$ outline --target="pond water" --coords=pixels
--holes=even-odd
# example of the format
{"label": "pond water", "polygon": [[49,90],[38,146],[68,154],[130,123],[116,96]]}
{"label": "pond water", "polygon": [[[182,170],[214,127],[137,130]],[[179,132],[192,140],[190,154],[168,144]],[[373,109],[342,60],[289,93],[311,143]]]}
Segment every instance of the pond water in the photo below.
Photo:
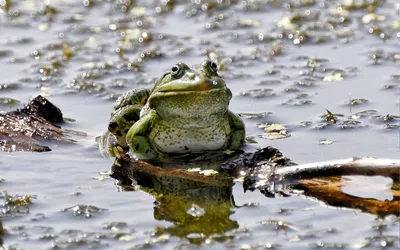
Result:
{"label": "pond water", "polygon": [[[246,145],[247,150],[270,145],[277,148],[297,163],[303,163],[359,156],[368,156],[398,159],[400,154],[400,4],[397,0],[377,1],[250,0],[142,1],[89,0],[79,1],[0,0],[0,109],[5,112],[19,107],[38,94],[45,96],[62,110],[65,117],[75,119],[65,124],[65,128],[87,132],[87,137],[73,136],[78,142],[73,145],[54,144],[48,153],[0,152],[0,201],[5,202],[6,195],[30,195],[30,205],[8,210],[4,204],[0,216],[5,232],[1,238],[6,249],[127,249],[270,249],[399,249],[399,218],[391,215],[382,218],[356,210],[329,206],[301,195],[266,197],[258,191],[244,193],[240,183],[233,186],[236,208],[227,203],[215,205],[213,215],[216,221],[205,222],[205,226],[220,228],[207,236],[189,226],[182,228],[150,194],[138,188],[131,192],[125,191],[104,173],[110,170],[112,160],[101,157],[94,139],[106,129],[112,105],[119,94],[136,87],[150,87],[159,76],[177,62],[184,62],[189,65],[199,64],[207,57],[220,62],[220,71],[234,95],[230,109],[242,115],[248,134],[258,143]],[[383,188],[368,190],[369,178],[355,178],[349,181],[358,182],[360,197],[372,196],[377,199],[391,199],[387,178],[374,178],[373,183]],[[262,123],[276,123],[285,125],[291,137],[277,140],[268,140],[258,125]],[[344,115],[336,125],[323,126],[325,110]],[[357,196],[357,189],[347,187],[345,191]],[[192,209],[203,209],[193,205]]]}

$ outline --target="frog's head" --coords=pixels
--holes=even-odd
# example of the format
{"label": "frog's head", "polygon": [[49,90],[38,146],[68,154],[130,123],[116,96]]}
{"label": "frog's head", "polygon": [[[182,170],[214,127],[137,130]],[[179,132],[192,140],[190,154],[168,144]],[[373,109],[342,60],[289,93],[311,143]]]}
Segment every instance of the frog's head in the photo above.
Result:
{"label": "frog's head", "polygon": [[[163,75],[156,83],[148,100],[149,108],[155,110],[163,119],[169,123],[174,123],[175,126],[194,127],[201,127],[206,125],[206,122],[216,122],[227,112],[232,93],[227,87],[224,80],[218,74],[218,67],[216,63],[212,61],[205,61],[198,67],[189,68],[186,64],[180,63],[172,66],[171,70]],[[182,123],[181,125],[176,123]]]}

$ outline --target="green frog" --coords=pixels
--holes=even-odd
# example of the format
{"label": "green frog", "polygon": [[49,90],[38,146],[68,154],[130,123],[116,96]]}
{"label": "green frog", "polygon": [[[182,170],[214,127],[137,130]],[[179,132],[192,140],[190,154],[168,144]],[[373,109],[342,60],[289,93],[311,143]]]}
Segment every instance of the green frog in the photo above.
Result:
{"label": "green frog", "polygon": [[116,156],[114,148],[118,146],[126,151],[131,150],[139,159],[156,160],[161,160],[168,156],[185,155],[221,150],[237,150],[243,145],[245,138],[245,126],[240,117],[228,109],[229,103],[232,97],[232,93],[218,73],[218,65],[213,61],[204,61],[200,66],[190,67],[183,63],[174,64],[171,69],[158,79],[152,89],[134,89],[120,96],[114,106],[108,126],[108,130],[103,136],[102,140],[103,150],[112,156]]}

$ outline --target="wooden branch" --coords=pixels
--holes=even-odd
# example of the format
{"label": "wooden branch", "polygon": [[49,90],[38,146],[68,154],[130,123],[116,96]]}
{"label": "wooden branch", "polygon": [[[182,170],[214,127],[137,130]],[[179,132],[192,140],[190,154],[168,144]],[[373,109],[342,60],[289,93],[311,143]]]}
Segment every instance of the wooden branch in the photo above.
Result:
{"label": "wooden branch", "polygon": [[317,177],[339,175],[363,175],[372,176],[376,175],[389,177],[396,181],[400,179],[400,159],[381,159],[362,157],[364,158],[355,158],[318,162],[287,167],[277,168],[271,178],[271,180],[277,179],[279,180],[292,178],[297,179],[308,179]]}
{"label": "wooden branch", "polygon": [[[390,159],[358,158],[320,162],[272,169],[274,172],[270,181],[283,181],[288,180],[293,184],[292,188],[304,191],[303,195],[309,197],[313,197],[334,207],[345,207],[353,209],[360,209],[361,211],[383,216],[390,214],[400,215],[400,197],[397,190],[391,189],[394,197],[393,200],[386,200],[382,201],[371,198],[366,198],[356,197],[342,192],[343,179],[339,177],[342,175],[379,175],[389,177],[398,180],[400,173],[400,160]],[[151,165],[142,161],[133,161],[128,158],[125,159],[121,158],[113,168],[114,173],[120,172],[124,176],[136,179],[139,185],[146,187],[153,188],[157,193],[168,194],[173,194],[177,196],[185,196],[215,200],[215,199],[228,201],[231,194],[230,188],[233,184],[232,177],[223,175],[207,176],[202,175],[196,172],[192,172],[182,169],[166,169]],[[333,178],[318,179],[318,177],[332,177],[337,176]]]}

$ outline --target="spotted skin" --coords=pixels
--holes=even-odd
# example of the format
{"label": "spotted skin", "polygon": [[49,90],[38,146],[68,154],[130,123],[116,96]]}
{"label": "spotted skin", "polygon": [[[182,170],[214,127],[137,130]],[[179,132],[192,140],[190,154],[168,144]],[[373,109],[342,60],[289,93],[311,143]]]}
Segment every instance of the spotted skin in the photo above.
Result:
{"label": "spotted skin", "polygon": [[140,112],[147,100],[150,94],[150,89],[134,89],[127,92],[118,98],[114,106],[109,123],[108,131],[115,136],[118,144],[123,147],[128,147],[126,140],[126,135],[129,129],[134,123],[140,119]]}

